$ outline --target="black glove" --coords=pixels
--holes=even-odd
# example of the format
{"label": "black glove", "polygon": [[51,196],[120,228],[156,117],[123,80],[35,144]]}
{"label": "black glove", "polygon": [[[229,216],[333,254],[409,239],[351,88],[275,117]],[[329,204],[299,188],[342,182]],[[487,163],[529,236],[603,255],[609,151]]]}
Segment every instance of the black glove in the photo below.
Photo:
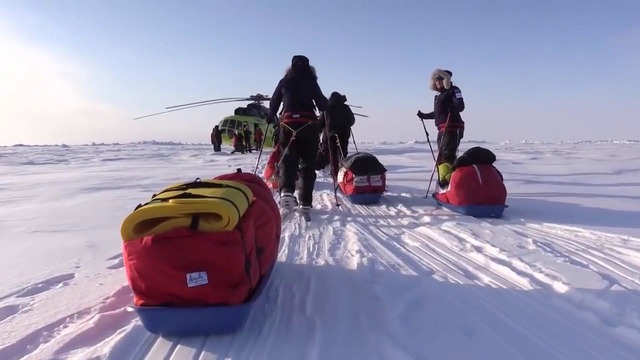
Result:
{"label": "black glove", "polygon": [[425,114],[420,111],[419,112],[418,110],[417,115],[421,120],[424,119],[426,114]]}

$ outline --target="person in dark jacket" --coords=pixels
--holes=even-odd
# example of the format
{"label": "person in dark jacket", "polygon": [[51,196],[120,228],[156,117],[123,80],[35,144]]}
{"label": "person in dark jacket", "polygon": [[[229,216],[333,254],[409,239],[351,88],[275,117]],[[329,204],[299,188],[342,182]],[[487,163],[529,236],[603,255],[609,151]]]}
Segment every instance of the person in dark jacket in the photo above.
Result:
{"label": "person in dark jacket", "polygon": [[222,139],[221,132],[218,125],[215,125],[212,131],[211,136],[211,143],[213,147],[214,152],[220,152],[221,150]]}
{"label": "person in dark jacket", "polygon": [[347,97],[337,92],[333,92],[328,101],[327,110],[320,116],[320,127],[324,129],[322,140],[322,149],[320,153],[323,159],[319,159],[320,165],[324,164],[323,168],[329,163],[331,163],[331,175],[335,178],[338,172],[340,161],[348,155],[348,148],[351,131],[351,127],[355,124],[355,117],[351,109],[346,103]]}
{"label": "person in dark jacket", "polygon": [[252,134],[247,124],[245,124],[242,130],[244,139],[245,151],[249,153],[253,152],[252,151]]}
{"label": "person in dark jacket", "polygon": [[[302,55],[295,55],[285,75],[279,82],[270,100],[270,114],[267,120],[268,124],[275,122],[281,103],[283,107],[283,113],[280,119],[278,145],[283,149],[279,177],[280,206],[284,208],[290,208],[300,205],[304,210],[312,207],[312,197],[316,179],[315,166],[319,140],[319,127],[315,110],[316,106],[320,112],[325,111],[328,100],[323,94],[317,80],[315,68],[311,66],[307,57]],[[297,201],[293,194],[296,186],[296,173],[298,171],[301,182]]]}
{"label": "person in dark jacket", "polygon": [[436,164],[438,166],[439,182],[441,187],[445,187],[453,170],[453,164],[456,159],[458,148],[461,140],[464,134],[464,122],[460,114],[465,108],[464,102],[461,90],[457,86],[453,85],[451,79],[453,73],[449,70],[436,69],[432,74],[431,79],[431,90],[439,92],[434,96],[434,111],[427,113],[423,113],[418,110],[417,116],[422,120],[429,119],[433,119],[438,130],[437,140],[438,150],[438,156]]}

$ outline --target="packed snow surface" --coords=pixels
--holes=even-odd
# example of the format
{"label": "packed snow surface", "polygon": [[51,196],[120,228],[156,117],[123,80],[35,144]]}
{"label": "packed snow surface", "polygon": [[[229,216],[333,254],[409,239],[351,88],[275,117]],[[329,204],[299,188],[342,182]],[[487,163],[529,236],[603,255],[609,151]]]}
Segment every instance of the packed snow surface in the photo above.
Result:
{"label": "packed snow surface", "polygon": [[[258,154],[214,153],[208,145],[153,142],[72,146],[17,146],[0,148],[0,219],[0,359],[397,359],[631,359],[640,359],[640,143],[636,141],[611,141],[554,143],[532,142],[462,142],[461,151],[480,145],[495,152],[509,192],[504,219],[481,220],[449,212],[424,195],[433,164],[427,142],[417,142],[359,144],[359,150],[375,154],[388,169],[388,191],[376,206],[354,206],[339,194],[336,208],[330,178],[318,176],[310,224],[295,219],[284,222],[278,263],[264,293],[253,310],[245,327],[234,335],[184,338],[158,337],[147,332],[129,307],[133,298],[124,273],[119,232],[121,221],[138,205],[169,184],[228,173],[240,168],[252,173]],[[269,152],[265,150],[258,170],[261,175]]]}

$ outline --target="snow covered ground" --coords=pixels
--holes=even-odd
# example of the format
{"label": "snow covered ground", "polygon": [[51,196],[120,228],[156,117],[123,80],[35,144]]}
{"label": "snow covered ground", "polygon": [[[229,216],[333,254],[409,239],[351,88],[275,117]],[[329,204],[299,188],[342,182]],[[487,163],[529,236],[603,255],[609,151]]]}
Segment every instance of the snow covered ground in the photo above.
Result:
{"label": "snow covered ground", "polygon": [[243,330],[234,335],[202,338],[163,338],[148,334],[128,307],[133,298],[124,277],[119,230],[123,218],[154,192],[172,183],[211,177],[240,168],[252,172],[258,154],[213,154],[210,146],[154,143],[72,146],[17,146],[0,148],[0,250],[0,359],[400,359],[640,359],[640,141],[604,141],[568,143],[462,143],[462,150],[479,145],[495,151],[510,194],[505,219],[479,220],[438,209],[432,200],[423,198],[432,163],[427,142],[360,144],[360,150],[375,153],[388,168],[389,190],[380,206],[354,206],[341,199],[342,207],[335,208],[330,182],[322,177],[317,183],[312,223],[285,222],[277,266],[266,290]]}

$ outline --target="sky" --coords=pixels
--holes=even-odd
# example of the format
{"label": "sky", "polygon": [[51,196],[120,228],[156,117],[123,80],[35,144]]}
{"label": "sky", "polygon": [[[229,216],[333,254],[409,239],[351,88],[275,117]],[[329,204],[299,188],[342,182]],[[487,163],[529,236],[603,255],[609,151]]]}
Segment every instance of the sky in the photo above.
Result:
{"label": "sky", "polygon": [[[226,97],[243,97],[258,93],[271,95],[294,54],[305,54],[317,69],[320,86],[327,97],[333,90],[343,93],[370,118],[358,118],[353,132],[357,141],[408,141],[425,139],[425,131],[415,113],[432,111],[434,92],[429,89],[429,78],[434,68],[450,69],[465,98],[466,141],[640,139],[640,1],[520,1],[506,0],[433,2],[427,1],[294,1],[290,0],[256,1],[168,1],[162,0],[58,1],[2,0],[0,6],[0,145],[25,144],[75,144],[125,142],[146,140],[207,143],[212,126],[245,102],[206,106],[138,120],[132,118],[156,112],[170,105]],[[425,122],[432,139],[437,132],[432,122]]]}

